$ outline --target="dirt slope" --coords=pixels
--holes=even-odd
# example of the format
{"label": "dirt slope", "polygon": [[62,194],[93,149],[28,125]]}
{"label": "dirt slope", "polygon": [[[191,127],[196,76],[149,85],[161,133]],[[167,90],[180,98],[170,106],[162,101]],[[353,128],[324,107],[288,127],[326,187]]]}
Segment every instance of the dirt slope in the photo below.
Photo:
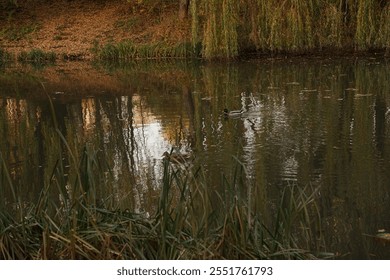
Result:
{"label": "dirt slope", "polygon": [[76,57],[87,59],[91,58],[91,50],[96,43],[100,45],[110,42],[118,42],[122,40],[129,39],[137,43],[149,43],[157,41],[162,41],[174,43],[188,39],[188,22],[179,22],[177,18],[177,8],[173,3],[169,6],[162,6],[148,7],[137,4],[136,1],[129,3],[123,0],[103,1],[91,1],[83,0],[73,1],[59,0],[49,4],[31,1],[23,2],[18,10],[10,16],[6,11],[0,11],[0,47],[16,54],[22,51],[37,48],[47,51],[53,51],[62,56]]}

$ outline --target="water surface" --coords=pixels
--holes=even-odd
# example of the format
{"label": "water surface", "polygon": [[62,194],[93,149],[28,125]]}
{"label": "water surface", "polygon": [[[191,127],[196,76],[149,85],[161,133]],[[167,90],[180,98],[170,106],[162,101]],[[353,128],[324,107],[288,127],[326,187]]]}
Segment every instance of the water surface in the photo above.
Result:
{"label": "water surface", "polygon": [[[107,167],[100,171],[109,173],[110,188],[101,191],[102,197],[113,199],[119,207],[142,213],[150,214],[154,211],[159,197],[163,166],[162,153],[172,151],[193,155],[193,165],[201,165],[212,188],[221,191],[223,174],[232,174],[237,166],[242,167],[251,195],[256,197],[254,209],[270,219],[284,189],[291,186],[310,189],[316,192],[326,250],[342,258],[390,258],[389,245],[376,242],[371,236],[381,230],[390,231],[390,79],[390,66],[386,60],[375,58],[358,59],[326,59],[258,60],[227,63],[171,62],[141,62],[127,65],[95,66],[79,63],[73,63],[39,69],[14,66],[0,69],[0,150],[13,181],[22,187],[21,194],[26,204],[34,203],[58,158],[58,144],[54,140],[59,131],[74,150],[88,146],[108,156]],[[231,110],[243,110],[245,114],[227,118],[223,113],[224,108]],[[11,190],[3,188],[4,197],[12,202]],[[63,154],[64,158],[71,164],[70,155]]]}

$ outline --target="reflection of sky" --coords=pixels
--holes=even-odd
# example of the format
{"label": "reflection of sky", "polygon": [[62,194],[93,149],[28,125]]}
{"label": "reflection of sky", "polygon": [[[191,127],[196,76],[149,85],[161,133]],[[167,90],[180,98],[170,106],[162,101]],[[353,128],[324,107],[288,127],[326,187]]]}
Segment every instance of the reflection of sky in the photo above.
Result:
{"label": "reflection of sky", "polygon": [[[142,179],[142,184],[145,191],[147,187],[146,183],[150,178],[154,181],[158,180],[160,176],[162,168],[162,155],[165,151],[169,151],[170,147],[170,143],[163,138],[162,131],[162,125],[158,122],[141,125],[134,128],[134,134],[135,142],[137,146],[135,153],[136,160],[135,165],[136,165],[136,169]],[[159,184],[152,184],[153,188]],[[130,141],[132,139],[127,139]]]}
{"label": "reflection of sky", "polygon": [[[133,96],[123,96],[117,99],[107,101],[94,98],[86,98],[81,100],[81,113],[80,118],[74,116],[73,120],[80,123],[85,137],[87,141],[94,140],[99,133],[98,130],[101,130],[104,149],[112,162],[111,170],[116,200],[120,201],[125,197],[132,196],[132,206],[135,211],[141,212],[146,200],[151,191],[158,191],[157,187],[161,185],[160,181],[162,177],[163,165],[162,154],[166,151],[170,151],[174,144],[169,139],[172,132],[176,130],[175,122],[166,122],[173,127],[165,125],[161,122],[161,116],[152,113],[149,108],[137,94]],[[77,109],[74,113],[77,115]]]}
{"label": "reflection of sky", "polygon": [[[155,190],[161,185],[159,181],[162,179],[163,163],[162,156],[165,151],[170,152],[175,144],[171,141],[178,129],[177,118],[179,117],[175,114],[168,114],[168,117],[164,115],[165,124],[161,121],[162,115],[153,113],[151,109],[139,95],[123,96],[114,100],[98,100],[94,98],[81,99],[81,123],[85,136],[89,139],[94,139],[97,134],[97,130],[101,129],[105,148],[107,154],[111,155],[113,180],[118,192],[127,195],[130,185],[135,191],[135,201],[138,206],[142,205],[143,197],[148,191]],[[182,139],[178,145],[183,144],[186,140]],[[130,178],[133,182],[128,182]]]}
{"label": "reflection of sky", "polygon": [[[144,212],[145,203],[147,193],[152,190],[157,190],[157,187],[161,185],[159,181],[162,175],[162,155],[165,151],[169,151],[171,146],[169,142],[164,139],[162,126],[157,120],[150,123],[134,125],[132,128],[129,124],[125,124],[122,132],[127,150],[125,155],[121,154],[119,150],[115,149],[113,172],[114,178],[117,183],[121,182],[128,186],[132,185],[134,199],[133,203],[134,211],[139,212]],[[123,172],[132,174],[137,179],[132,183],[126,182],[127,175]],[[133,153],[131,151],[133,146],[134,148]],[[127,170],[128,167],[132,170]]]}
{"label": "reflection of sky", "polygon": [[[162,155],[165,151],[169,151],[170,147],[169,142],[165,140],[162,134],[162,127],[160,123],[156,121],[156,122],[140,125],[136,125],[132,128],[127,125],[124,127],[123,132],[124,140],[126,141],[125,146],[128,147],[126,158],[127,156],[128,166],[131,166],[132,159],[134,164],[132,170],[139,180],[143,190],[146,190],[148,186],[147,182],[150,180],[155,181],[161,171],[162,163]],[[114,160],[114,172],[116,179],[118,179],[120,171],[117,170],[122,170],[124,157],[123,156],[117,155]],[[133,140],[131,137],[131,129],[133,129]],[[131,151],[133,146],[134,148],[133,154]]]}
{"label": "reflection of sky", "polygon": [[86,98],[88,99],[83,99],[81,100],[82,112],[83,128],[85,132],[87,132],[95,128],[96,116],[96,108],[95,99],[93,98]]}
{"label": "reflection of sky", "polygon": [[141,149],[138,149],[139,156],[144,159],[161,159],[162,154],[170,149],[170,145],[168,141],[166,141],[162,134],[162,127],[159,122],[156,122],[137,126],[134,128],[135,140],[137,144]]}
{"label": "reflection of sky", "polygon": [[[150,108],[143,103],[140,96],[136,95],[131,97],[133,120],[134,140],[137,146],[136,150],[137,156],[140,161],[140,165],[145,165],[145,162],[149,162],[152,160],[161,159],[164,152],[170,149],[170,143],[165,138],[163,134],[163,128],[158,118],[150,112]],[[122,97],[122,103],[128,103],[127,97]],[[129,136],[127,145],[131,145],[131,140]],[[128,126],[126,135],[131,135]]]}
{"label": "reflection of sky", "polygon": [[[153,178],[152,180],[156,183],[151,186],[155,188],[159,185],[156,181],[159,180],[162,170],[162,155],[165,151],[169,151],[170,147],[170,143],[163,138],[162,132],[162,128],[160,122],[156,122],[145,125],[140,126],[135,128],[135,138],[137,143],[142,146],[138,150],[139,157],[138,158],[140,167],[140,171],[144,170],[148,170],[151,174],[145,174],[144,181],[148,180],[148,176]],[[146,183],[143,188],[146,189]]]}

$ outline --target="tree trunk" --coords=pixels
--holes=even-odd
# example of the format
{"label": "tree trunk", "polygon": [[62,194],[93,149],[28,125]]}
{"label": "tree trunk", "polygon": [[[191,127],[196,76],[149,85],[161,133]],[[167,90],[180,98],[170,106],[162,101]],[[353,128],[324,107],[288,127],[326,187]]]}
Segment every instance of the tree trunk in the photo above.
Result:
{"label": "tree trunk", "polygon": [[190,0],[178,0],[180,1],[179,4],[179,19],[182,20],[186,19],[188,17],[188,13]]}

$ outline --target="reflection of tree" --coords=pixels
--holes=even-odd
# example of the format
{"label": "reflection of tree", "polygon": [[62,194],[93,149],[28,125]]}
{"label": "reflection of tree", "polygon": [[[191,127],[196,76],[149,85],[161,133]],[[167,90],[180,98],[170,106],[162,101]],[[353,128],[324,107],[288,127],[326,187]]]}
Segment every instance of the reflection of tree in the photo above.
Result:
{"label": "reflection of tree", "polygon": [[[29,201],[35,198],[34,190],[38,190],[42,183],[42,178],[40,175],[42,169],[41,165],[43,156],[42,145],[35,140],[40,138],[39,113],[39,108],[33,104],[28,103],[25,99],[7,98],[0,98],[0,131],[1,135],[0,146],[1,159],[5,161],[0,163],[1,176],[0,183],[3,192],[7,192],[14,188],[16,189],[16,194],[23,201]],[[12,181],[5,180],[7,172],[11,177]],[[6,197],[11,193],[5,193]],[[4,163],[6,164],[4,169]]]}
{"label": "reflection of tree", "polygon": [[378,151],[382,158],[384,158],[383,157],[385,153],[385,148],[386,126],[386,113],[387,109],[384,97],[383,98],[383,94],[379,93],[376,98],[375,100],[375,104],[374,108],[375,112],[375,130],[374,134],[375,134],[376,147]]}

